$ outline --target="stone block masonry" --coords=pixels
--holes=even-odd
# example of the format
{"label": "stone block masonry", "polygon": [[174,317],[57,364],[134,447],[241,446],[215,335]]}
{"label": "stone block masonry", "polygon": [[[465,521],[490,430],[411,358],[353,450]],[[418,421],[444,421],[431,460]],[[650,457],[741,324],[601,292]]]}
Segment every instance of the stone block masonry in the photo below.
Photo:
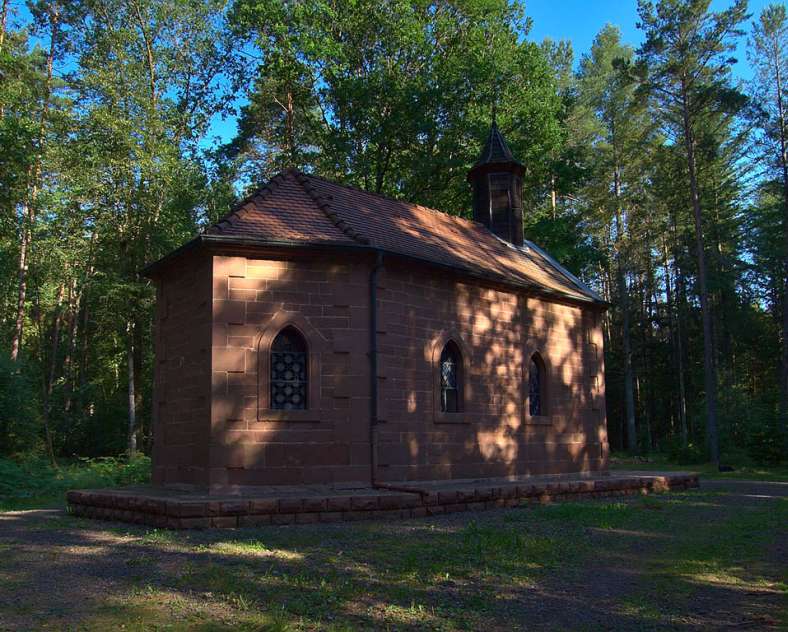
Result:
{"label": "stone block masonry", "polygon": [[610,476],[550,478],[540,477],[455,481],[431,481],[386,487],[347,489],[325,486],[267,488],[256,491],[246,490],[241,494],[208,495],[155,488],[137,488],[69,491],[67,497],[69,511],[75,516],[132,523],[170,529],[241,528],[261,526],[384,519],[410,519],[464,511],[475,511],[557,501],[637,495],[693,488],[699,485],[697,474],[680,472],[662,473],[620,472]]}
{"label": "stone block masonry", "polygon": [[[494,225],[471,221],[290,170],[277,176],[199,236],[144,270],[157,286],[155,382],[152,405],[154,486],[212,493],[222,489],[270,486],[412,484],[422,481],[601,473],[608,469],[602,316],[608,304],[533,244],[523,243],[519,232],[501,237]],[[470,174],[486,197],[489,163]],[[521,186],[518,178],[508,181],[514,196]],[[278,521],[299,512],[278,512]]]}
{"label": "stone block masonry", "polygon": [[[160,275],[157,321],[154,464],[154,485],[208,490],[230,486],[370,483],[369,275],[373,261],[363,254],[317,255],[307,250],[253,257],[220,254],[190,255]],[[374,449],[376,482],[404,482],[605,471],[608,453],[604,405],[601,319],[592,307],[569,303],[549,302],[527,293],[449,273],[436,274],[424,265],[389,258],[377,279],[378,415]],[[307,410],[273,410],[270,401],[270,347],[275,336],[287,326],[301,333],[308,349]],[[458,345],[462,358],[461,412],[449,414],[440,412],[438,366],[442,347],[450,340]],[[544,359],[543,415],[531,418],[528,407],[528,375],[533,353]]]}

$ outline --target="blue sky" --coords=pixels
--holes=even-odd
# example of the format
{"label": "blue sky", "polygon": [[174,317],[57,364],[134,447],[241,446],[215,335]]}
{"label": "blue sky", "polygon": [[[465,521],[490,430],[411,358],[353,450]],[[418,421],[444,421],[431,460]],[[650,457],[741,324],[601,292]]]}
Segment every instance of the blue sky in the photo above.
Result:
{"label": "blue sky", "polygon": [[[546,38],[557,40],[565,39],[572,42],[576,61],[590,49],[595,36],[605,24],[610,23],[619,27],[623,41],[636,47],[642,43],[643,39],[642,33],[636,26],[638,20],[636,0],[524,0],[527,15],[533,19],[533,25],[529,38],[539,42]],[[741,41],[736,56],[739,61],[734,71],[738,77],[745,80],[750,78],[751,74],[746,64],[745,41]],[[749,0],[749,12],[753,15],[747,24],[748,30],[763,8],[776,0]],[[732,6],[732,0],[712,0],[710,9],[718,11]]]}

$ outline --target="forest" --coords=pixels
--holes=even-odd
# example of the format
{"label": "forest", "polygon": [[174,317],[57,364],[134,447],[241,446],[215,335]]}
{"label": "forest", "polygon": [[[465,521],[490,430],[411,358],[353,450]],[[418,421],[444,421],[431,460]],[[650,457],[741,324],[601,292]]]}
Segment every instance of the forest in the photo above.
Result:
{"label": "forest", "polygon": [[[574,51],[570,41],[533,41],[527,3],[516,0],[313,0],[305,3],[268,0],[0,0],[0,456],[41,455],[51,460],[150,452],[154,287],[139,271],[221,217],[236,200],[287,166],[456,214],[470,216],[470,190],[465,180],[494,114],[514,153],[528,167],[524,181],[525,235],[546,249],[611,303],[605,315],[607,415],[611,449],[641,455],[660,453],[680,462],[779,462],[788,456],[788,166],[787,129],[788,17],[781,2],[751,14],[745,0],[731,0],[715,11],[708,0],[638,0],[640,46],[627,44],[616,25],[602,27],[589,51]],[[215,137],[216,121],[237,121],[236,136],[226,142]],[[736,49],[745,50],[752,80],[735,78]]]}

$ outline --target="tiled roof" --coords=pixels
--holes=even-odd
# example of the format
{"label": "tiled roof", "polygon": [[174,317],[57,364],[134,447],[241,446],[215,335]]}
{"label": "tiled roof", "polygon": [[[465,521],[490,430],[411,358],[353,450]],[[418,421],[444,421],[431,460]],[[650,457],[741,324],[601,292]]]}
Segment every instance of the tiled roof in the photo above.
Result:
{"label": "tiled roof", "polygon": [[206,234],[216,234],[264,238],[271,241],[304,242],[334,242],[355,243],[353,237],[345,233],[316,203],[314,196],[309,194],[295,172],[287,172],[274,178],[265,186],[243,201],[218,222],[206,230]]}
{"label": "tiled roof", "polygon": [[531,286],[544,291],[583,300],[600,301],[599,297],[530,241],[520,248],[499,238],[479,223],[415,204],[399,201],[289,169],[272,179],[266,186],[240,204],[228,215],[206,231],[208,235],[248,238],[259,241],[317,244],[342,244],[363,245],[515,284]]}

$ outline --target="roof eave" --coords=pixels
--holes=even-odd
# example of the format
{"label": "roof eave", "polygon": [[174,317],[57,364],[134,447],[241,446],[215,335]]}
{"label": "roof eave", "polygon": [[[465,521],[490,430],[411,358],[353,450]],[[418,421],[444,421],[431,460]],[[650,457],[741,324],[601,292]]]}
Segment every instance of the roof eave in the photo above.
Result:
{"label": "roof eave", "polygon": [[359,243],[322,241],[316,242],[276,240],[238,235],[201,234],[164,257],[146,266],[141,273],[152,279],[162,267],[179,256],[199,246],[222,245],[246,246],[254,248],[280,248],[284,250],[305,249],[332,251],[339,250],[361,252],[381,252],[386,255],[460,273],[474,278],[527,291],[549,299],[567,301],[606,308],[610,305],[597,297],[571,294],[545,288],[537,284],[527,283],[500,275],[490,274],[472,268],[441,263],[433,260],[387,249],[372,244],[368,245]]}
{"label": "roof eave", "polygon": [[203,240],[204,235],[199,235],[159,259],[148,264],[139,271],[140,275],[150,279],[154,279],[158,271],[168,263],[178,258],[184,254],[200,246]]}
{"label": "roof eave", "polygon": [[504,171],[509,171],[515,173],[520,176],[523,176],[525,172],[525,165],[515,160],[509,161],[489,162],[475,165],[469,170],[466,176],[466,180],[470,182],[478,175],[480,174]]}

